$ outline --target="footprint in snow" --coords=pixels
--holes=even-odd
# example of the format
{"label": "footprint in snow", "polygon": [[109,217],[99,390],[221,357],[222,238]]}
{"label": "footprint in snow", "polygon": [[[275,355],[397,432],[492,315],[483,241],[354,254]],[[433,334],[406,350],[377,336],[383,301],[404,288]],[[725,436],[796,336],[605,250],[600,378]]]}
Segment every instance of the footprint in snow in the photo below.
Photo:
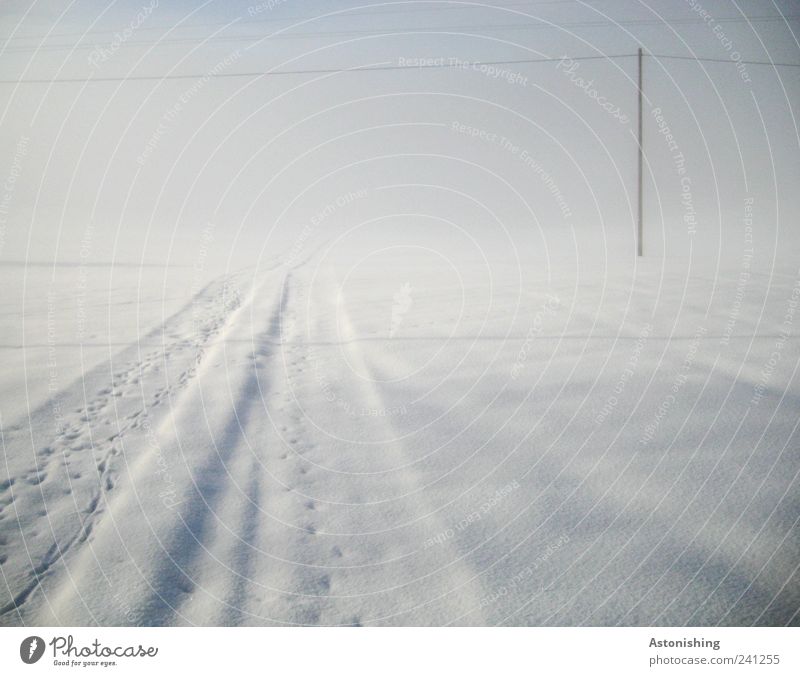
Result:
{"label": "footprint in snow", "polygon": [[33,486],[41,484],[45,480],[47,476],[45,472],[38,473],[34,472],[29,475],[25,479],[28,484]]}
{"label": "footprint in snow", "polygon": [[182,575],[176,582],[176,587],[181,591],[187,594],[193,593],[194,589],[194,583],[188,578]]}

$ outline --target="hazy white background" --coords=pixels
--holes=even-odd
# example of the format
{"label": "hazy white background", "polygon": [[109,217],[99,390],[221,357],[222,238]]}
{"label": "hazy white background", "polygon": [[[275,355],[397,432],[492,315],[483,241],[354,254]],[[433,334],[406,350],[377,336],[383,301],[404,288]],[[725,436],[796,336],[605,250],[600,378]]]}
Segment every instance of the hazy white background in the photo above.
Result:
{"label": "hazy white background", "polygon": [[[629,256],[633,251],[636,200],[635,58],[581,61],[577,72],[630,117],[629,125],[615,120],[551,62],[504,66],[528,81],[523,85],[460,69],[232,78],[146,81],[3,85],[0,149],[8,173],[20,138],[29,139],[5,226],[0,261],[76,261],[87,227],[92,227],[91,260],[193,264],[198,256],[200,232],[213,222],[215,243],[205,267],[236,267],[292,245],[312,216],[344,193],[367,189],[367,197],[328,218],[306,244],[322,241],[346,223],[411,211],[451,220],[488,244],[514,247],[530,264],[540,264],[543,254]],[[328,17],[359,2],[283,2],[270,6],[243,2],[159,3],[143,21],[136,19],[148,2],[4,2],[0,80],[205,74],[227,58],[234,61],[224,72],[347,68],[420,57],[451,57],[472,61],[631,53],[640,45],[653,54],[693,55],[729,60],[732,50],[753,61],[799,62],[796,2],[702,2],[713,18],[788,15],[786,20],[720,22],[731,52],[685,1],[501,2],[505,9],[453,2],[382,3]],[[800,157],[796,120],[800,98],[800,69],[747,65],[748,84],[732,63],[645,59],[646,254],[686,257],[689,249],[676,171],[649,110],[660,106],[686,159],[698,225],[693,247],[703,258],[742,255],[744,199],[752,196],[757,262],[768,265],[797,246]],[[558,185],[573,216],[567,220],[540,178],[498,144],[453,132],[453,120],[505,137],[530,153]],[[403,227],[436,230],[421,217],[403,216]],[[431,183],[440,188],[378,190],[382,185]],[[172,122],[163,117],[195,86]],[[141,163],[137,161],[155,134],[157,145]],[[497,216],[494,222],[470,200],[479,200]],[[139,23],[122,44],[114,36]],[[99,47],[109,57],[90,64]]]}
{"label": "hazy white background", "polygon": [[[5,2],[0,9],[0,417],[3,451],[0,479],[0,624],[619,624],[688,625],[797,623],[799,602],[798,569],[797,339],[800,67],[735,66],[733,52],[748,61],[800,64],[798,2],[505,0],[499,8],[459,2],[152,3],[138,2]],[[719,61],[645,58],[645,257],[636,258],[636,49]],[[507,79],[468,69],[386,70],[411,59],[480,61],[552,60],[504,66]],[[685,160],[683,182],[652,114],[659,107]],[[581,78],[629,121],[609,115],[574,79]],[[590,57],[568,73],[560,57]],[[692,7],[707,11],[724,36],[702,21]],[[687,205],[695,216],[694,235],[684,221]]]}

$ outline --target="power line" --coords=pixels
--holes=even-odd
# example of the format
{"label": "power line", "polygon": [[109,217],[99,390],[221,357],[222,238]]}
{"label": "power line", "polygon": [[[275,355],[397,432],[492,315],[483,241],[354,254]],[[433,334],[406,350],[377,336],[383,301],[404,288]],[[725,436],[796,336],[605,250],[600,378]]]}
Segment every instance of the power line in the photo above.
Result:
{"label": "power line", "polygon": [[800,67],[800,64],[794,63],[786,63],[762,61],[753,61],[726,59],[683,56],[651,54],[646,55],[661,59],[668,59],[687,60],[709,62],[742,64],[751,65],[760,65],[780,67]]}
{"label": "power line", "polygon": [[425,63],[418,65],[380,65],[346,68],[288,70],[233,73],[212,73],[157,76],[103,77],[13,80],[0,80],[0,84],[36,84],[81,83],[132,81],[151,81],[212,78],[233,78],[237,77],[252,78],[267,76],[302,75],[328,74],[377,71],[448,69],[457,69],[466,66],[477,67],[499,65],[515,65],[535,63],[555,62],[567,58],[574,60],[591,60],[604,59],[608,60],[635,56],[635,54],[620,54],[618,55],[600,55],[577,57],[550,57],[538,59],[527,59],[492,61],[478,61],[474,62],[448,57],[448,62],[438,63]]}
{"label": "power line", "polygon": [[[517,65],[554,62],[569,59],[573,61],[600,60],[608,60],[637,57],[638,53],[579,56],[571,57],[549,57],[534,59],[525,59],[490,61],[469,61],[448,57],[447,61],[424,63],[417,65],[395,65],[385,64],[344,68],[257,71],[257,72],[181,74],[161,76],[157,75],[143,75],[123,77],[95,77],[10,80],[0,80],[0,85],[76,83],[89,83],[180,80],[190,79],[251,78],[278,76],[336,74],[377,71],[395,71],[449,69],[457,69],[466,67],[479,68],[484,66]],[[761,65],[779,67],[800,67],[800,64],[750,61],[738,61],[710,58],[644,53],[644,55],[660,59],[673,59],[734,64]]]}

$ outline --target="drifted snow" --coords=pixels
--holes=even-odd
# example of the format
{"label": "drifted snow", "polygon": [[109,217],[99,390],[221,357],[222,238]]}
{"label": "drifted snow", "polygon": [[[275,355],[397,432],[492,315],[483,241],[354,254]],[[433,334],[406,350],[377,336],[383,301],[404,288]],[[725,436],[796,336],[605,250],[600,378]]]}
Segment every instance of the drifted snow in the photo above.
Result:
{"label": "drifted snow", "polygon": [[[95,289],[105,314],[92,314],[100,337],[69,342],[43,301],[52,271],[29,271],[27,293],[39,303],[24,319],[7,305],[5,335],[22,336],[4,347],[4,371],[26,381],[28,399],[21,402],[18,388],[3,389],[3,463],[0,467],[0,621],[4,624],[319,624],[323,625],[448,624],[783,624],[797,621],[798,417],[798,279],[790,272],[754,272],[743,285],[737,264],[706,272],[649,260],[577,271],[555,265],[534,273],[502,260],[469,262],[410,247],[348,258],[332,248],[273,258],[254,268],[223,274],[199,288],[166,293],[161,276],[149,272],[115,294]],[[52,303],[61,308],[74,294],[68,285]],[[47,366],[49,353],[57,354],[57,379]]]}

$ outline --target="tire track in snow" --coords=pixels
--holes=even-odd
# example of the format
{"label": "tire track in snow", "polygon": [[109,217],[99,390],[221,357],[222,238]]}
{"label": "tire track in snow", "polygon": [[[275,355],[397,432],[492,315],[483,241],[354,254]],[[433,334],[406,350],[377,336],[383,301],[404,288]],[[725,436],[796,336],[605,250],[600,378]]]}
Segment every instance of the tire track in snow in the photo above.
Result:
{"label": "tire track in snow", "polygon": [[[265,327],[257,334],[252,344],[240,354],[236,369],[229,380],[230,406],[222,408],[226,417],[221,434],[217,435],[216,412],[212,410],[208,425],[214,451],[209,450],[206,467],[190,469],[194,479],[193,503],[180,512],[181,525],[176,527],[177,555],[164,562],[164,569],[154,576],[167,595],[173,589],[170,577],[182,579],[185,593],[166,598],[164,593],[157,594],[175,614],[194,624],[241,624],[259,617],[246,608],[261,591],[252,579],[265,552],[254,544],[265,529],[268,516],[265,507],[269,492],[259,454],[268,440],[262,413],[262,403],[273,387],[272,377],[264,377],[261,360],[274,361],[274,354],[263,347],[273,345],[280,335],[283,311],[288,301],[291,275],[287,274],[266,317]],[[257,303],[251,303],[252,315],[259,314]]]}
{"label": "tire track in snow", "polygon": [[[153,487],[154,468],[168,462],[171,469],[172,493],[178,497],[184,491],[187,495],[197,467],[201,476],[198,490],[210,498],[217,489],[213,484],[202,484],[216,467],[212,456],[187,459],[181,440],[197,428],[198,391],[202,392],[202,380],[224,361],[227,342],[241,333],[240,320],[263,286],[264,279],[260,285],[253,283],[246,299],[238,301],[225,318],[203,343],[190,367],[191,375],[177,391],[174,400],[168,393],[169,410],[151,423],[148,417],[138,425],[138,437],[131,437],[127,442],[136,452],[126,449],[126,490],[115,493],[108,508],[116,517],[102,524],[102,533],[96,528],[93,546],[76,553],[70,565],[78,579],[75,585],[60,584],[51,594],[55,599],[56,612],[63,607],[71,614],[77,606],[82,590],[88,588],[90,579],[98,573],[103,574],[111,567],[109,552],[124,550],[127,560],[137,571],[127,571],[131,579],[122,578],[117,586],[125,601],[118,606],[132,609],[150,624],[159,622],[143,600],[157,598],[164,574],[153,573],[154,568],[161,559],[161,548],[169,555],[172,550],[166,549],[158,533],[167,541],[164,531],[177,528],[176,521],[185,520],[184,531],[196,523],[197,515],[185,509],[196,505],[190,498],[172,508],[164,509],[162,486]],[[217,430],[228,431],[217,412],[227,414],[228,407],[215,405],[203,407],[204,413],[213,415]],[[192,585],[180,576],[174,576],[174,588],[191,591]],[[168,602],[172,598],[171,591],[164,594]]]}
{"label": "tire track in snow", "polygon": [[[175,340],[141,356],[139,342],[121,353],[125,366],[108,374],[111,364],[99,365],[61,396],[68,404],[61,425],[52,442],[37,451],[34,462],[36,481],[27,483],[39,487],[44,512],[37,510],[34,518],[45,522],[53,540],[43,556],[29,551],[25,535],[38,531],[36,522],[25,518],[34,512],[21,506],[17,513],[17,534],[23,541],[30,562],[24,580],[10,599],[0,610],[0,617],[17,614],[58,562],[79,545],[86,543],[104,511],[108,497],[116,485],[119,474],[113,463],[125,450],[124,438],[141,426],[141,416],[154,413],[170,395],[185,389],[195,376],[208,344],[217,336],[240,303],[227,301],[224,295],[229,291],[230,277],[226,275],[209,283],[163,325],[145,336],[144,342],[170,335]],[[65,538],[63,526],[53,523],[66,500],[73,502],[74,509],[68,509],[68,517],[77,517],[80,523]],[[199,326],[194,326],[196,336],[181,336],[180,329],[200,306],[210,312]],[[68,487],[61,497],[42,485],[51,473],[54,483],[59,473],[64,473]],[[37,421],[51,414],[51,409],[46,405],[32,416],[31,428],[46,429],[47,425],[36,425]],[[96,395],[75,408],[76,397],[94,387]],[[167,376],[170,366],[182,363],[189,365],[180,367],[172,385]],[[124,401],[138,386],[142,401]],[[165,384],[155,387],[153,382],[161,373],[168,380]],[[19,476],[9,480],[10,486],[19,483]],[[26,497],[35,503],[37,495],[17,497]],[[29,470],[24,477],[34,475]]]}
{"label": "tire track in snow", "polygon": [[[421,553],[421,545],[431,533],[445,528],[419,493],[421,482],[402,444],[396,441],[380,444],[381,464],[404,469],[370,476],[348,475],[346,468],[359,464],[364,448],[325,435],[320,426],[304,419],[302,411],[328,408],[332,424],[355,426],[378,422],[385,427],[379,438],[393,439],[397,436],[389,419],[354,419],[324,400],[306,360],[297,356],[302,347],[287,352],[297,368],[290,381],[300,414],[284,416],[286,441],[296,441],[306,452],[291,454],[293,489],[306,506],[303,522],[306,533],[293,537],[290,546],[292,557],[300,562],[289,578],[298,598],[290,607],[273,609],[273,617],[283,612],[290,624],[317,624],[442,623],[477,606],[483,592],[466,564],[448,544],[433,552]],[[371,372],[342,297],[338,296],[339,283],[332,277],[322,285],[328,294],[322,297],[319,308],[337,313],[342,329],[336,347],[345,350],[360,374]],[[341,387],[350,387],[349,400],[361,402],[370,410],[385,410],[382,394],[374,384],[347,371],[336,370],[330,377]],[[329,330],[329,321],[312,309],[314,329],[324,332]]]}

